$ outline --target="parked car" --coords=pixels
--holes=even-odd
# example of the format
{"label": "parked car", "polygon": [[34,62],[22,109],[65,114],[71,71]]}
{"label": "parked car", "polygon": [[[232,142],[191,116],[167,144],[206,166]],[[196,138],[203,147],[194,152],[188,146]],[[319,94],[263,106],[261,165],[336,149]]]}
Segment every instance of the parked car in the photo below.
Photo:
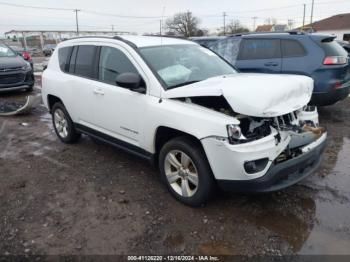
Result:
{"label": "parked car", "polygon": [[339,101],[348,97],[350,89],[350,77],[348,63],[348,54],[337,43],[334,36],[315,34],[307,34],[291,32],[289,33],[264,33],[258,34],[236,35],[216,43],[210,47],[214,51],[223,57],[227,60],[242,72],[246,72],[286,74],[294,74],[305,75],[313,78],[315,82],[311,105],[322,106],[331,105]]}
{"label": "parked car", "polygon": [[279,190],[294,184],[314,172],[319,165],[327,134],[318,124],[318,115],[315,108],[306,107],[312,95],[313,80],[307,76],[256,74],[240,74],[231,65],[211,51],[193,42],[180,39],[139,36],[112,37],[85,37],[69,40],[59,44],[43,74],[42,98],[52,115],[54,129],[59,139],[66,144],[76,142],[82,133],[101,140],[151,161],[159,167],[162,179],[173,196],[185,204],[197,206],[208,200],[217,185],[224,189],[245,192],[266,192]]}
{"label": "parked car", "polygon": [[23,59],[30,63],[31,67],[34,68],[33,63],[33,61],[29,51],[22,47],[16,46],[10,46],[11,49],[19,55],[23,57]]}
{"label": "parked car", "polygon": [[33,69],[29,63],[23,59],[23,57],[19,55],[9,47],[3,43],[0,42],[0,91],[8,91],[24,89],[31,91],[34,85],[34,76]]}
{"label": "parked car", "polygon": [[189,40],[193,41],[199,44],[204,47],[208,48],[213,44],[219,40],[221,40],[227,38],[224,36],[205,36],[201,37],[190,37]]}
{"label": "parked car", "polygon": [[43,53],[45,56],[49,56],[52,55],[52,54],[55,49],[57,45],[55,44],[48,44],[46,45],[45,45],[43,49]]}

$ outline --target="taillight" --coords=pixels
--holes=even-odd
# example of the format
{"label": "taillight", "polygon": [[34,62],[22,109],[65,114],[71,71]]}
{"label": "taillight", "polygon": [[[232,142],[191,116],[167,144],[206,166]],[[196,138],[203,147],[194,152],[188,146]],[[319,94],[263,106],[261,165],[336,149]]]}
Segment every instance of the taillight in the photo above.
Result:
{"label": "taillight", "polygon": [[347,57],[339,56],[330,56],[325,58],[323,64],[326,65],[341,65],[346,64],[348,63],[348,59]]}
{"label": "taillight", "polygon": [[22,57],[26,60],[31,60],[31,57],[29,53],[25,51],[22,53]]}

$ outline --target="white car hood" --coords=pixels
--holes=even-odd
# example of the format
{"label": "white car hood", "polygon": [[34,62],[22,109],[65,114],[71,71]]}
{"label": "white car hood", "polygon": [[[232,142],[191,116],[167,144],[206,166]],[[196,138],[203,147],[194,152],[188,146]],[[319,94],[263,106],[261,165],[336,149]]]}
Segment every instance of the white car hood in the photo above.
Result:
{"label": "white car hood", "polygon": [[283,115],[299,109],[308,104],[311,98],[314,84],[313,80],[307,76],[288,75],[258,74],[238,73],[234,75],[215,77],[200,82],[169,90],[164,92],[164,98],[181,98],[190,97],[213,96],[224,96],[234,111],[241,114],[258,117],[273,117]]}

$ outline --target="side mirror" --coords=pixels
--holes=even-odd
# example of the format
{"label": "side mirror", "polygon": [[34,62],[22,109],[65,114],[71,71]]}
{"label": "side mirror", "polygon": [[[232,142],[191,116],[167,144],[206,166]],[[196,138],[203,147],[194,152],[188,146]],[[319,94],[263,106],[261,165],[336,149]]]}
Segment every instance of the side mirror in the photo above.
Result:
{"label": "side mirror", "polygon": [[145,93],[146,91],[145,87],[142,86],[143,81],[142,77],[138,74],[136,73],[128,72],[126,73],[122,73],[118,75],[116,80],[116,84],[121,87],[132,90],[133,91],[141,93]]}

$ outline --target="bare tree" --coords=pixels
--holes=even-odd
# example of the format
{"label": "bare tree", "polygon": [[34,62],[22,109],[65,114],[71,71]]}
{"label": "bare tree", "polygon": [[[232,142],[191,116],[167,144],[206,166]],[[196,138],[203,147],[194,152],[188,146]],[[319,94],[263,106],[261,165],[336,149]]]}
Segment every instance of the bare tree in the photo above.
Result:
{"label": "bare tree", "polygon": [[[228,34],[232,34],[245,33],[250,31],[248,28],[241,24],[242,23],[238,20],[231,20],[231,22],[230,23],[226,25],[226,35]],[[219,36],[223,36],[224,35],[223,28],[219,28],[218,31],[219,31],[218,34]]]}
{"label": "bare tree", "polygon": [[247,27],[243,26],[239,20],[231,20],[231,21],[227,26],[226,30],[229,34],[233,34],[249,32],[249,29]]}
{"label": "bare tree", "polygon": [[196,17],[189,11],[188,11],[184,13],[179,13],[175,14],[172,18],[167,19],[166,23],[166,27],[169,32],[185,36],[185,37],[196,36],[199,32],[199,26],[200,20]]}

